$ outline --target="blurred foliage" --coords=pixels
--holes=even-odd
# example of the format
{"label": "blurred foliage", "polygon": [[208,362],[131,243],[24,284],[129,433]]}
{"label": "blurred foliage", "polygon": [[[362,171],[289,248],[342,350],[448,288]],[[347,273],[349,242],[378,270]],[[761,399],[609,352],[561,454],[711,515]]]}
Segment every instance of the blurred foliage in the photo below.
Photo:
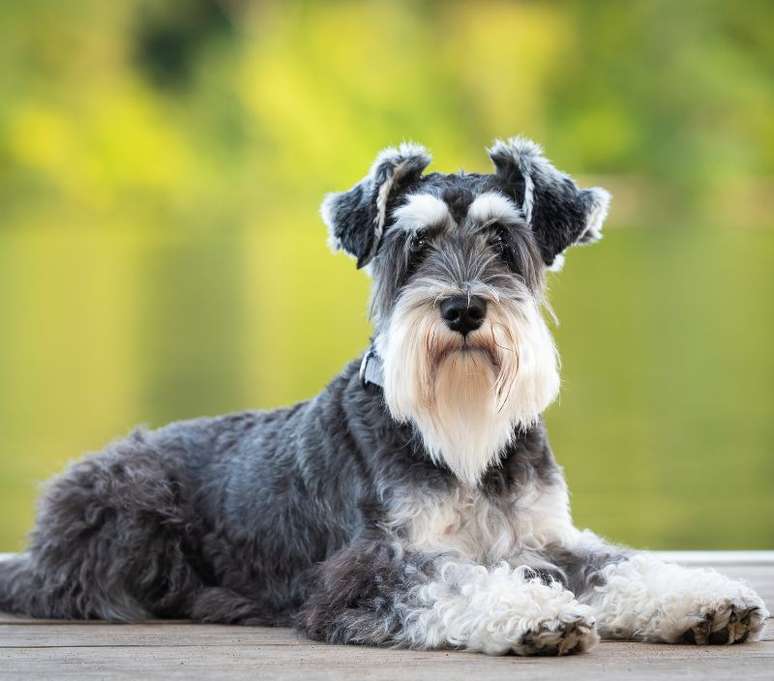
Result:
{"label": "blurred foliage", "polygon": [[368,342],[367,281],[346,259],[329,257],[317,210],[323,192],[349,186],[364,173],[378,148],[404,139],[417,139],[436,152],[438,170],[487,170],[484,146],[497,136],[524,133],[540,141],[559,167],[611,187],[616,198],[607,239],[598,247],[571,254],[565,273],[552,279],[553,302],[563,324],[556,331],[564,361],[564,397],[548,414],[558,456],[568,470],[577,520],[621,541],[660,547],[770,547],[774,546],[773,447],[774,437],[774,232],[772,228],[774,157],[774,42],[769,38],[774,8],[768,0],[731,3],[715,0],[608,2],[249,2],[241,0],[6,1],[0,11],[0,392],[0,548],[17,549],[31,521],[36,485],[72,458],[141,422],[156,425],[177,418],[285,403],[311,395]]}

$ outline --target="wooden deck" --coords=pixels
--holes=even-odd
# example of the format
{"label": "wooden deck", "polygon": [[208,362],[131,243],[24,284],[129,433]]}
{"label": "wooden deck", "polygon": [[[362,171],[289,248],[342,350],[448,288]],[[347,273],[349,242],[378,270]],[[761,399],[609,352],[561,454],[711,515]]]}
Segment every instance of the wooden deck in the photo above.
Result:
{"label": "wooden deck", "polygon": [[[523,679],[534,681],[563,678],[581,681],[588,679],[667,679],[671,680],[716,679],[774,680],[774,625],[770,619],[763,641],[751,644],[707,647],[656,645],[605,641],[588,654],[563,658],[495,658],[460,652],[415,652],[321,645],[301,639],[291,630],[190,624],[183,622],[157,622],[134,625],[115,625],[100,623],[34,621],[0,614],[0,681],[15,679],[129,680],[134,681],[219,679],[243,679],[253,681],[339,679],[392,681],[478,679],[489,681]],[[747,580],[762,596],[771,610],[774,603],[774,552],[682,552],[663,555],[684,564],[713,566],[729,575]]]}

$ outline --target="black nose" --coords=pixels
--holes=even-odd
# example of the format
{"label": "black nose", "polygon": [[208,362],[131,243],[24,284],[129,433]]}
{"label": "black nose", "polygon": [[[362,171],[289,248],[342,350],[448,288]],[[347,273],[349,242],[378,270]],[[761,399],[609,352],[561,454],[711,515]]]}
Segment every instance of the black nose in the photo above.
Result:
{"label": "black nose", "polygon": [[446,324],[451,329],[465,335],[481,326],[486,315],[487,304],[486,300],[478,296],[470,296],[461,295],[448,298],[440,303],[440,313]]}

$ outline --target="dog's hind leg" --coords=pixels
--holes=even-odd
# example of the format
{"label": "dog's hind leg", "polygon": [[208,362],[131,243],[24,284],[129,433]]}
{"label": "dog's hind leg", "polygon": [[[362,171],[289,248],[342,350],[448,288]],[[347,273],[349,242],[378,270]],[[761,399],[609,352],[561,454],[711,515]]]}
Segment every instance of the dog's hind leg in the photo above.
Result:
{"label": "dog's hind leg", "polygon": [[585,651],[598,641],[590,607],[579,604],[569,592],[557,583],[547,585],[527,569],[514,569],[505,564],[489,568],[443,554],[421,554],[404,550],[399,544],[383,540],[360,540],[336,554],[320,566],[311,592],[298,617],[298,627],[312,638],[329,642],[420,648],[458,648],[493,654],[558,655]]}
{"label": "dog's hind leg", "polygon": [[171,461],[166,461],[149,443],[144,435],[139,432],[110,446],[102,453],[77,462],[50,484],[42,498],[36,524],[26,553],[0,564],[0,609],[38,617],[86,619],[95,618],[124,621],[137,620],[152,616],[186,616],[185,608],[201,582],[186,556],[189,552],[191,516],[186,509],[184,481],[179,478]]}
{"label": "dog's hind leg", "polygon": [[35,594],[40,593],[40,585],[31,566],[31,559],[26,553],[0,560],[0,612],[21,612],[31,615],[33,610],[37,611],[36,603],[32,602]]}
{"label": "dog's hind leg", "polygon": [[204,623],[233,624],[249,626],[275,626],[292,624],[290,616],[283,617],[274,610],[257,600],[242,595],[230,589],[222,587],[204,587],[193,596],[190,612],[191,619]]}

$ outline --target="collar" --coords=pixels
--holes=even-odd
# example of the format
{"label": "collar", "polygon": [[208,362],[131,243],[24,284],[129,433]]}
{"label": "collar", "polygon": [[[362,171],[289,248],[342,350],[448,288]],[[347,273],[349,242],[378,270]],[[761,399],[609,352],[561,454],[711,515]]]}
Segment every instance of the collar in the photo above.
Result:
{"label": "collar", "polygon": [[382,361],[377,352],[373,344],[371,344],[362,359],[359,372],[359,377],[362,385],[365,389],[371,384],[381,387],[384,385]]}

